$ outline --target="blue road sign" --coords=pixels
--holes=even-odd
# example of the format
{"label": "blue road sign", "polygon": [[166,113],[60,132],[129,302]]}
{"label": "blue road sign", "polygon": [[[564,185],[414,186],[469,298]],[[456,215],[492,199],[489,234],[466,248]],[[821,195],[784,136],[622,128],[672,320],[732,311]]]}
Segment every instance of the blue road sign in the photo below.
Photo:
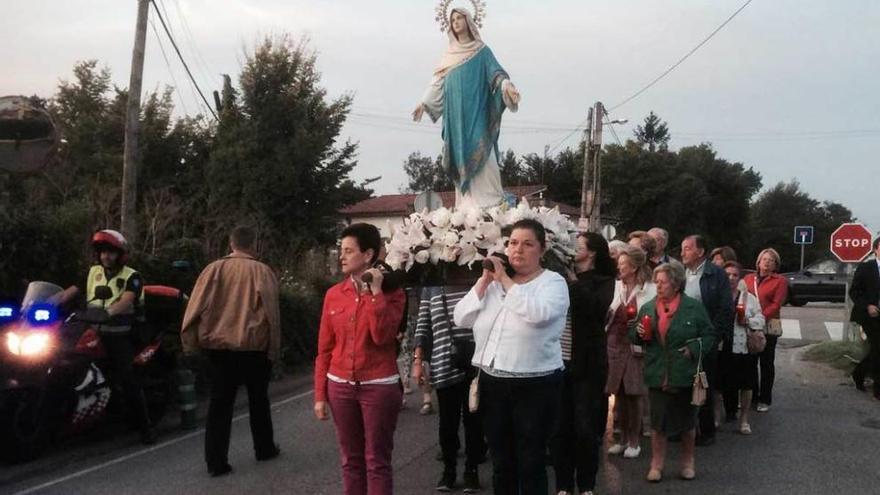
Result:
{"label": "blue road sign", "polygon": [[814,226],[796,226],[794,229],[794,244],[804,245],[805,244],[813,244],[814,234]]}

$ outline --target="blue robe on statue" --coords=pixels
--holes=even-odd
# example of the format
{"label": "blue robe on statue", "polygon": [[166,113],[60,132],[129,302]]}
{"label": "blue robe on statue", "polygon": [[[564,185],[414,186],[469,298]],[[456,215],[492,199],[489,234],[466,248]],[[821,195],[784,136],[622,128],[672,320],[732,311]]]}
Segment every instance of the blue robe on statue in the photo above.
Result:
{"label": "blue robe on statue", "polygon": [[483,46],[472,58],[452,70],[446,75],[443,90],[443,129],[442,134],[444,142],[443,164],[463,193],[469,192],[471,180],[480,173],[492,153],[496,164],[498,156],[498,142],[502,115],[506,107],[503,100],[501,86],[508,76],[488,46]]}

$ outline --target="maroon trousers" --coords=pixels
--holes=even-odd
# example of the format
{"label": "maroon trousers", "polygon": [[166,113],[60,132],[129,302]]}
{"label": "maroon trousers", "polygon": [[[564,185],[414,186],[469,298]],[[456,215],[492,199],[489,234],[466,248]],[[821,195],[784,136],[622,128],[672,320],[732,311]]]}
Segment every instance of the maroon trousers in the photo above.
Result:
{"label": "maroon trousers", "polygon": [[392,462],[393,439],[402,398],[402,392],[399,384],[379,385],[353,385],[345,383],[338,383],[331,380],[328,384],[328,400],[336,427],[337,440],[340,448],[345,495],[391,495],[393,491]]}

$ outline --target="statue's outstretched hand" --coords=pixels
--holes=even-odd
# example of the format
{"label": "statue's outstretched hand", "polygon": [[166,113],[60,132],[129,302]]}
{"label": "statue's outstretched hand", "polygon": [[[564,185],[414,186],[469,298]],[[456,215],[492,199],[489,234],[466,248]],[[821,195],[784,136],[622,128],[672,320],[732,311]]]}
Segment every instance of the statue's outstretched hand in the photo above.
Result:
{"label": "statue's outstretched hand", "polygon": [[521,100],[521,96],[516,88],[513,83],[508,83],[504,90],[508,98],[514,105],[518,105]]}
{"label": "statue's outstretched hand", "polygon": [[414,122],[420,122],[424,113],[424,105],[420,103],[412,113],[412,117]]}

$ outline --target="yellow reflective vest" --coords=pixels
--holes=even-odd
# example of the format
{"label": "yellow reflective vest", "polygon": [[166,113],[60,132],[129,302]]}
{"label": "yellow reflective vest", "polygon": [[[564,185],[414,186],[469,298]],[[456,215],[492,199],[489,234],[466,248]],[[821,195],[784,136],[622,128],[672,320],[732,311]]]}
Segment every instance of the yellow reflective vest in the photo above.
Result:
{"label": "yellow reflective vest", "polygon": [[[127,266],[125,266],[108,281],[104,267],[100,265],[93,265],[89,271],[87,283],[87,295],[88,306],[106,309],[120,300],[128,284],[129,278],[135,275],[139,275],[137,271]],[[143,286],[137,298],[134,303],[132,310],[126,314],[134,317],[139,320],[143,319],[144,295]],[[112,291],[112,298],[105,300],[101,300],[95,299],[95,292],[97,286],[106,286]]]}

